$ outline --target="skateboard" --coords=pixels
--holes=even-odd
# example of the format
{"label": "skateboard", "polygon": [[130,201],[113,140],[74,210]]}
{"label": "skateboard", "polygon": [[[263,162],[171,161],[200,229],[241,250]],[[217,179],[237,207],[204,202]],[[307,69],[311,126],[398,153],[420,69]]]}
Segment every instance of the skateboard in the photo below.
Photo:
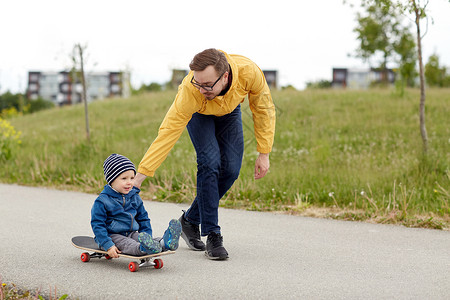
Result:
{"label": "skateboard", "polygon": [[[72,238],[72,245],[77,248],[88,251],[93,251],[93,253],[83,252],[80,257],[82,262],[89,262],[91,258],[100,258],[104,257],[108,260],[112,259],[107,252],[99,248],[93,237],[87,236],[76,236]],[[157,257],[176,253],[173,251],[166,251],[160,253],[140,256],[136,256],[125,254],[119,254],[119,257],[123,257],[139,261],[138,262],[134,261],[130,262],[128,266],[129,271],[133,272],[137,272],[141,267],[150,267],[152,266],[156,269],[161,269],[163,266],[163,260]]]}

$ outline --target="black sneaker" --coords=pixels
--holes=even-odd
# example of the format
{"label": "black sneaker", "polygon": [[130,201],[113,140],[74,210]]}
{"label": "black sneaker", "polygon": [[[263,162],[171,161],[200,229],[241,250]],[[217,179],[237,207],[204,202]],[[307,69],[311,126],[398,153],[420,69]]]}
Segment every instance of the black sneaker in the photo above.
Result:
{"label": "black sneaker", "polygon": [[196,251],[204,251],[205,249],[205,245],[201,240],[199,228],[199,226],[191,223],[185,219],[185,211],[183,211],[183,214],[179,219],[182,229],[181,236],[186,242],[189,248]]}
{"label": "black sneaker", "polygon": [[215,233],[210,233],[207,238],[206,249],[205,254],[209,259],[218,260],[224,260],[228,258],[228,253],[224,247],[223,246],[223,238],[221,234]]}

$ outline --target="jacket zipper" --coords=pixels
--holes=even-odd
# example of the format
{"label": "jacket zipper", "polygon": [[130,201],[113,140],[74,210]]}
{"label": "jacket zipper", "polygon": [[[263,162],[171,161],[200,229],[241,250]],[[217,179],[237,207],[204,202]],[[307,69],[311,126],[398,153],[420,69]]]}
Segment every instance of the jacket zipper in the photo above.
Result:
{"label": "jacket zipper", "polygon": [[[130,234],[133,230],[134,219],[131,213],[127,213],[130,215],[131,221]],[[126,200],[124,195],[122,195],[123,199],[123,207],[125,206]]]}

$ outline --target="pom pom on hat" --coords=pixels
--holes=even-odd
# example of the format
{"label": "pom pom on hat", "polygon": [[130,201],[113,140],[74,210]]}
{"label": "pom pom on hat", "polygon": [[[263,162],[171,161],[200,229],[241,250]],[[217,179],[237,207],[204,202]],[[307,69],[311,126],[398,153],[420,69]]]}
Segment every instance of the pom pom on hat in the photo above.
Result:
{"label": "pom pom on hat", "polygon": [[110,184],[122,173],[129,170],[133,170],[136,175],[136,169],[133,163],[126,157],[122,155],[118,154],[112,154],[104,161],[103,166],[105,178],[108,184]]}

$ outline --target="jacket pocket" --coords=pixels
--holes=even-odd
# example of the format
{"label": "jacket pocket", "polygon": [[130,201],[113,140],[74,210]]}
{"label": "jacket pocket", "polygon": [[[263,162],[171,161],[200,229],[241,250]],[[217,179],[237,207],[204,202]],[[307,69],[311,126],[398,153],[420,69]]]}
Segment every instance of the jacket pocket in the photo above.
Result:
{"label": "jacket pocket", "polygon": [[113,232],[113,233],[117,232],[118,222],[116,220],[112,220],[111,224],[108,227],[108,232]]}

